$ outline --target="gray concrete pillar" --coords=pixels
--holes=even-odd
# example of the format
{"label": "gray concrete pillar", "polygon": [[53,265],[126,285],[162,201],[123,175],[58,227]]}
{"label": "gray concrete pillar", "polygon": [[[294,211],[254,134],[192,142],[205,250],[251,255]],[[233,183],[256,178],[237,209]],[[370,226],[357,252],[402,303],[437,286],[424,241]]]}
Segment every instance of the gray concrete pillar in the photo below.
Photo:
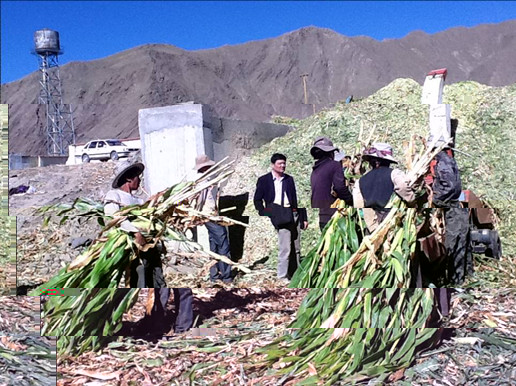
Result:
{"label": "gray concrete pillar", "polygon": [[161,191],[179,182],[184,178],[192,175],[196,156],[204,153],[213,158],[213,145],[211,129],[203,123],[208,122],[206,109],[201,104],[181,104],[171,106],[143,109],[139,110],[139,129],[142,148],[142,158],[146,167],[144,172],[145,180],[145,189],[151,194]]}
{"label": "gray concrete pillar", "polygon": [[[142,160],[145,165],[144,178],[144,188],[151,195],[163,190],[185,179],[192,179],[195,175],[194,167],[196,155],[206,154],[213,159],[213,146],[212,133],[208,123],[210,119],[206,108],[200,104],[187,103],[177,105],[143,109],[139,110],[138,123],[142,149]],[[197,234],[198,241],[204,248],[209,250],[208,236],[205,227],[199,227]]]}

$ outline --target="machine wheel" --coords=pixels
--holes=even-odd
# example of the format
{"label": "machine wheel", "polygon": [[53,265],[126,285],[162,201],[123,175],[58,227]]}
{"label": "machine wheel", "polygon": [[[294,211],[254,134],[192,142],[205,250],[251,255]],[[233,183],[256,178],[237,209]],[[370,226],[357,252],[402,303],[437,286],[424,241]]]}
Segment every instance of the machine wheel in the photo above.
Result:
{"label": "machine wheel", "polygon": [[118,153],[116,151],[112,151],[110,154],[110,159],[114,161],[119,159]]}
{"label": "machine wheel", "polygon": [[502,250],[501,241],[500,239],[497,231],[491,231],[491,240],[489,245],[486,251],[486,256],[491,257],[496,259],[500,259],[502,255]]}
{"label": "machine wheel", "polygon": [[88,163],[90,162],[90,158],[89,155],[85,154],[83,154],[82,157],[82,162],[84,163]]}

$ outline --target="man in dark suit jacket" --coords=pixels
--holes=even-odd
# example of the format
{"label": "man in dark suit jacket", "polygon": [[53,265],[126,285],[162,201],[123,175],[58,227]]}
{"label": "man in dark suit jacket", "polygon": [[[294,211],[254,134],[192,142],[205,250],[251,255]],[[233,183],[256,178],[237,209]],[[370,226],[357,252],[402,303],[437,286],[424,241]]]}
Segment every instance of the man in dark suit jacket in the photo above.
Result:
{"label": "man in dark suit jacket", "polygon": [[[261,216],[265,215],[269,216],[278,233],[279,245],[278,268],[277,274],[278,278],[286,284],[292,276],[300,263],[300,229],[306,229],[308,225],[306,209],[298,207],[297,195],[294,180],[291,176],[285,173],[286,165],[286,156],[276,153],[271,156],[272,171],[258,179],[254,198],[254,205]],[[278,224],[278,213],[282,208],[280,207],[292,209],[292,222],[285,224]]]}

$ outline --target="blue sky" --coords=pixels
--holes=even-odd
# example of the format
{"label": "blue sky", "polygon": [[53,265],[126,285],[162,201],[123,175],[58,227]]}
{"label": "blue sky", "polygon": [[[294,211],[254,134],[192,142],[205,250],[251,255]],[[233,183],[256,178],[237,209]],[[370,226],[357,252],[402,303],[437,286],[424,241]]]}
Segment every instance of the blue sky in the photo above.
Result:
{"label": "blue sky", "polygon": [[516,2],[446,2],[438,1],[406,2],[382,1],[328,2],[296,1],[284,2],[239,2],[235,1],[205,2],[198,1],[182,2],[165,1],[159,2],[85,1],[1,1],[1,82],[5,83],[21,78],[38,69],[37,59],[29,53],[33,47],[33,31],[43,28],[58,30],[64,54],[59,58],[61,63],[99,59],[142,44],[153,43],[171,44],[189,50],[211,48],[273,37],[310,25],[332,29],[346,36],[366,35],[379,40],[387,38],[400,38],[415,30],[422,30],[428,33],[436,33],[455,26],[470,27],[485,23],[496,23],[516,18]]}

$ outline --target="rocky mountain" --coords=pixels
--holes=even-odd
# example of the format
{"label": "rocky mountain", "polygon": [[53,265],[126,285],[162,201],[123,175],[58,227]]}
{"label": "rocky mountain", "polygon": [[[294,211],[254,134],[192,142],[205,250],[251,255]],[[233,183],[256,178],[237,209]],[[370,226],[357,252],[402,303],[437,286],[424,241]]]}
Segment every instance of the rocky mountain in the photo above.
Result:
{"label": "rocky mountain", "polygon": [[[447,84],[470,79],[491,86],[503,86],[516,82],[516,73],[510,63],[516,63],[516,19],[502,23],[481,25],[471,28],[457,27],[432,35],[416,30],[403,38],[378,41],[365,36],[347,37],[328,29],[309,27],[294,31],[275,38],[206,50],[188,51],[169,45],[143,45],[102,59],[85,62],[72,62],[60,67],[65,103],[71,103],[74,109],[74,119],[78,142],[84,142],[97,137],[118,137],[125,138],[138,136],[138,109],[149,107],[163,106],[191,100],[209,105],[213,115],[235,119],[267,121],[274,115],[302,118],[313,113],[313,106],[304,105],[302,74],[307,74],[308,102],[319,110],[351,95],[356,99],[367,96],[398,78],[412,78],[421,84],[428,70],[446,67],[449,73]],[[44,110],[36,104],[39,90],[38,71],[22,79],[1,86],[1,102],[10,104],[9,140],[10,152],[28,154],[44,154]]]}

